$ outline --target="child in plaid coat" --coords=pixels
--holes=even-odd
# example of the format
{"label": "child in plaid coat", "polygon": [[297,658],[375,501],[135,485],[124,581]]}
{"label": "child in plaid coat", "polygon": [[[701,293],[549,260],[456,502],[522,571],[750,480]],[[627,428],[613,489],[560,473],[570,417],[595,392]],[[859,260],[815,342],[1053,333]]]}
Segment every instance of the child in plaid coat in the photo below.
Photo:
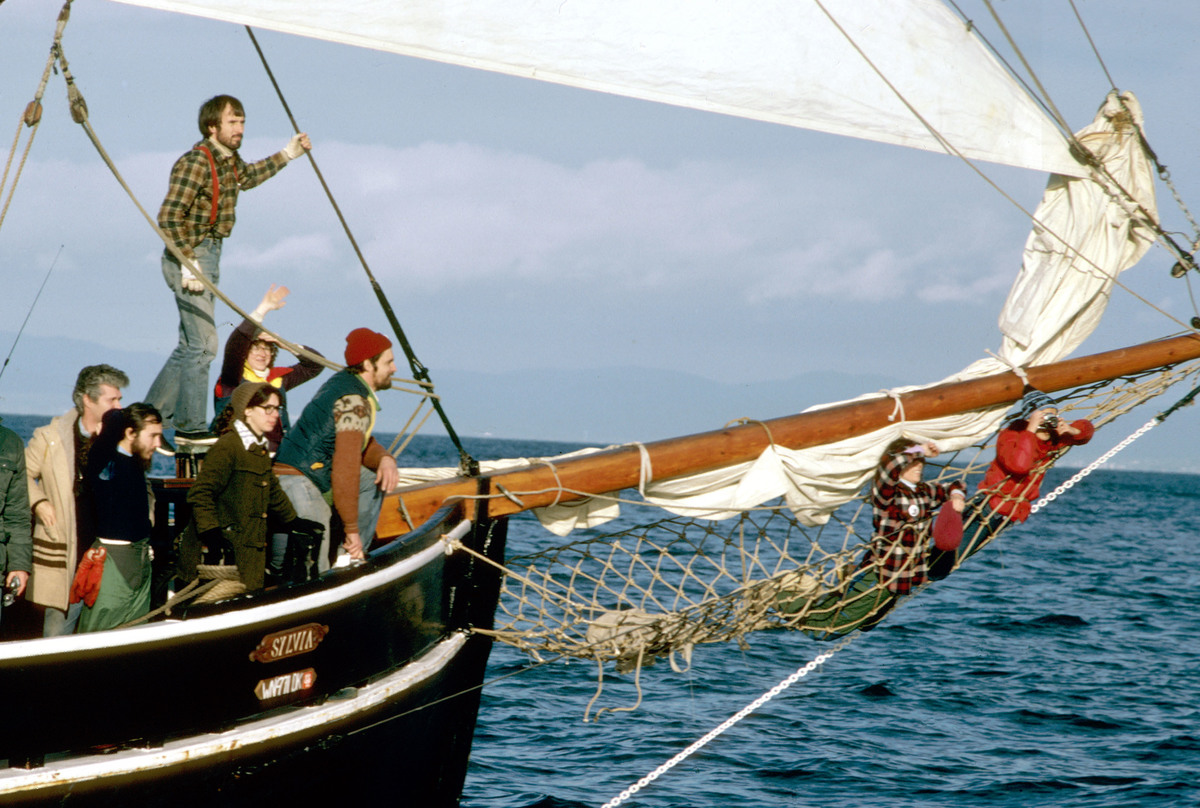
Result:
{"label": "child in plaid coat", "polygon": [[901,437],[889,445],[882,456],[874,477],[871,495],[873,511],[873,538],[862,566],[876,565],[882,583],[894,594],[903,595],[929,580],[927,540],[936,510],[948,500],[955,510],[961,512],[965,502],[964,486],[958,481],[948,486],[937,483],[932,484],[921,481],[926,457],[936,457],[940,452],[933,442],[921,443]]}

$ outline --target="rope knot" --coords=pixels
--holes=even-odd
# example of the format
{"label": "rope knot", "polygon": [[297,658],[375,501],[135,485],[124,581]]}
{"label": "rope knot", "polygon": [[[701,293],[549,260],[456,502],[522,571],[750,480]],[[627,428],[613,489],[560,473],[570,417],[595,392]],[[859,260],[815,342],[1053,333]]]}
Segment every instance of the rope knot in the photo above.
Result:
{"label": "rope knot", "polygon": [[902,400],[899,393],[890,389],[884,389],[879,391],[891,398],[895,403],[892,413],[888,417],[889,422],[895,421],[898,413],[902,424],[906,421],[906,417]]}
{"label": "rope knot", "polygon": [[463,549],[463,545],[460,540],[452,537],[448,534],[443,534],[440,539],[444,546],[444,552],[446,556],[452,555],[455,551]]}

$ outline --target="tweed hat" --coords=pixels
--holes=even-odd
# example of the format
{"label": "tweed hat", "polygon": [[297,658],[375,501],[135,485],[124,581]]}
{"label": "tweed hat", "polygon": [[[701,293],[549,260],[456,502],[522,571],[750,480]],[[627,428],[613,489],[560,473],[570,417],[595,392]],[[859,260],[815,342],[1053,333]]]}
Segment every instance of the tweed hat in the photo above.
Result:
{"label": "tweed hat", "polygon": [[232,394],[229,407],[232,407],[234,418],[240,420],[244,420],[245,410],[247,405],[253,396],[261,389],[270,385],[264,382],[244,382],[237,387]]}

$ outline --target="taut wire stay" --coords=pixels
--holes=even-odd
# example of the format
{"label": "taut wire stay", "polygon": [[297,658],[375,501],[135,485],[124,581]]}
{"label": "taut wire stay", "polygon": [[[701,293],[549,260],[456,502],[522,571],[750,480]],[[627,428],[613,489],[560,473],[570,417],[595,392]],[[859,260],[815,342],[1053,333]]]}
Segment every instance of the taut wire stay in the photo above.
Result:
{"label": "taut wire stay", "polygon": [[[415,379],[432,389],[432,384],[428,370],[416,356],[385,294],[374,276],[358,244],[311,151],[307,155],[311,165],[355,253],[407,359]],[[461,471],[471,476],[478,476],[479,464],[464,448],[437,397],[431,396],[430,401],[433,408],[438,414],[447,433],[459,453]],[[253,31],[249,26],[244,26],[295,132],[299,133],[300,129],[280,88]]]}

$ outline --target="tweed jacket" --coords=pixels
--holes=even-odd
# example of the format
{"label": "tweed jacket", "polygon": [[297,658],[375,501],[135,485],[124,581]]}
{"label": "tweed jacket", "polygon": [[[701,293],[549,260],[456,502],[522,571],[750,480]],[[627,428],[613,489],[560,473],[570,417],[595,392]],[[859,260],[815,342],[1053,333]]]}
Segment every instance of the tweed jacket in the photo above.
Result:
{"label": "tweed jacket", "polygon": [[219,528],[233,549],[240,577],[250,591],[263,588],[266,548],[271,530],[292,523],[298,517],[272,470],[272,460],[262,447],[246,448],[236,429],[231,429],[223,435],[207,453],[201,470],[187,497],[193,509],[192,523],[181,545],[181,572],[189,578],[199,560],[199,534]]}

